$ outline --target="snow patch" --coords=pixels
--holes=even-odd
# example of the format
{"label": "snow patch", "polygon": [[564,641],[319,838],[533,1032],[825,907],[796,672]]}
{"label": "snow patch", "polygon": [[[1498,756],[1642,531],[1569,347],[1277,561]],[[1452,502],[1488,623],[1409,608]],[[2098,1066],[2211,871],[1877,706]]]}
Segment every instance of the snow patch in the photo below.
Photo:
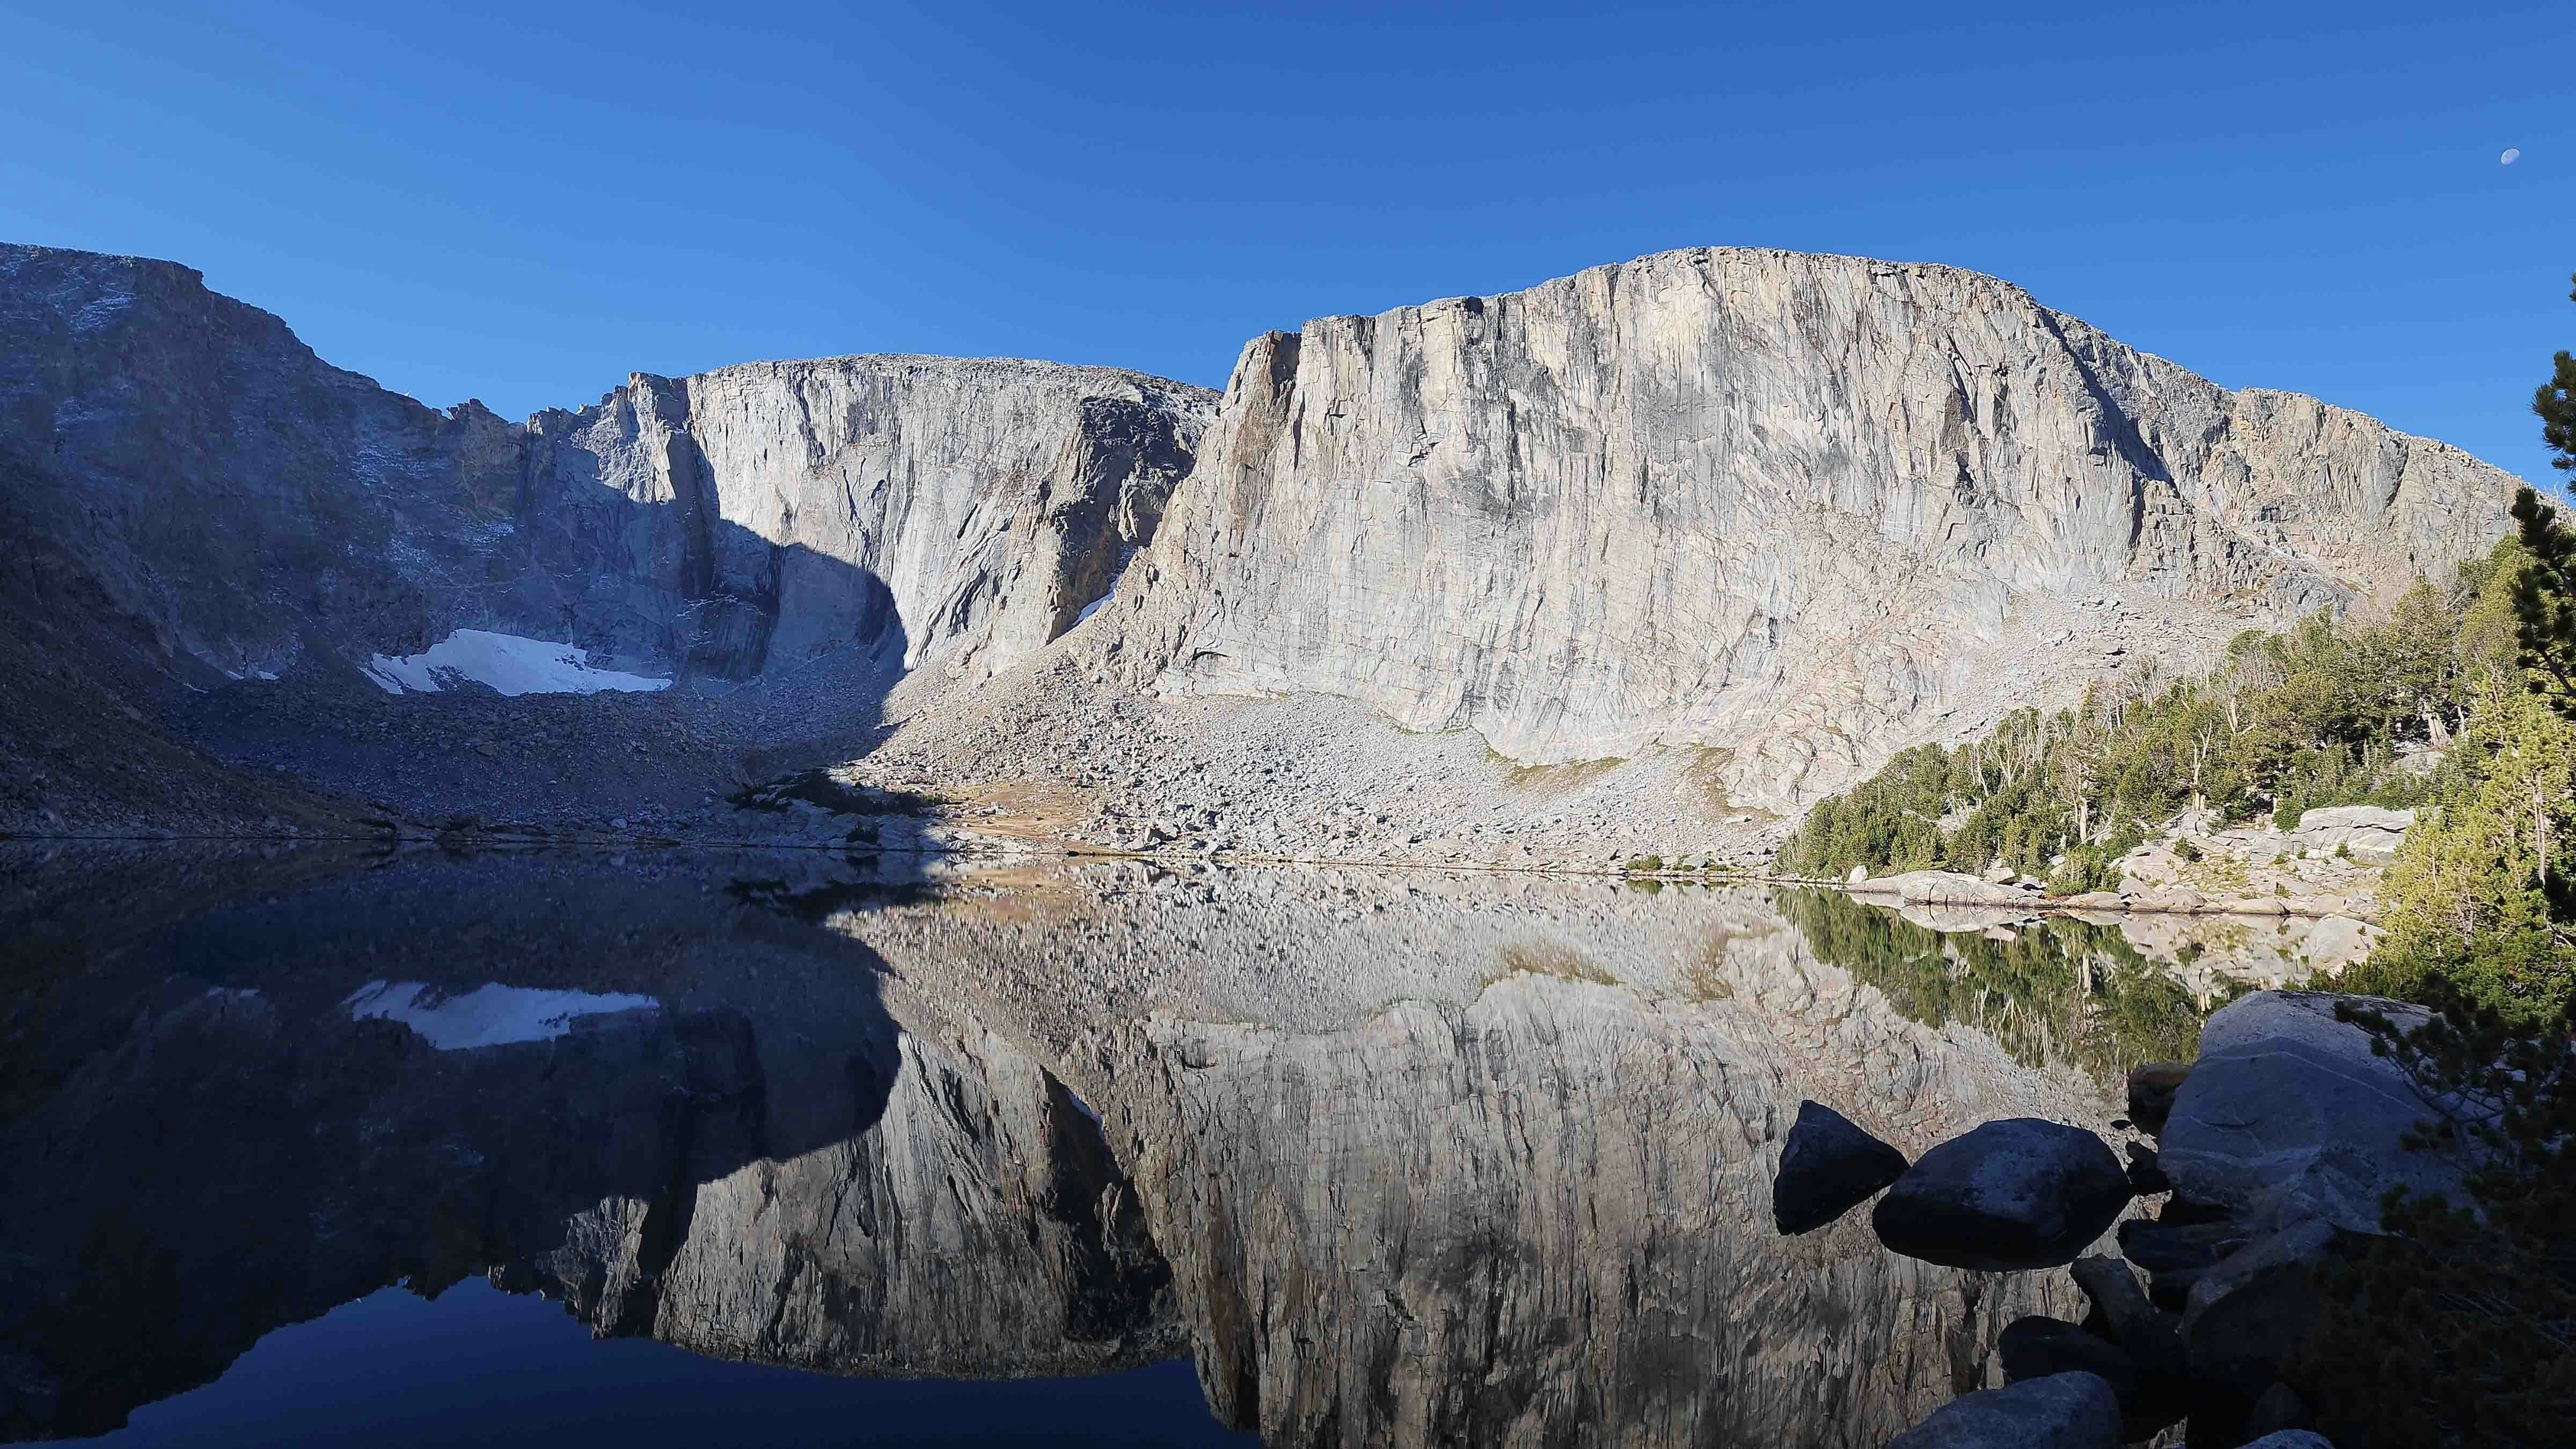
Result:
{"label": "snow patch", "polygon": [[426,983],[393,983],[370,982],[345,999],[353,1020],[384,1019],[401,1022],[441,1052],[549,1040],[567,1035],[575,1018],[659,1008],[656,997],[510,987],[493,983],[461,995],[444,997]]}
{"label": "snow patch", "polygon": [[1130,546],[1122,550],[1117,568],[1113,573],[1109,589],[1104,594],[1083,607],[1077,614],[1072,626],[1079,626],[1114,598],[1118,579],[1122,577],[1137,552],[1136,547]]}
{"label": "snow patch", "polygon": [[424,653],[400,657],[374,655],[364,672],[388,693],[436,692],[459,679],[482,683],[507,696],[537,693],[649,692],[667,689],[673,681],[598,668],[588,662],[587,651],[566,643],[555,643],[481,630],[459,629]]}

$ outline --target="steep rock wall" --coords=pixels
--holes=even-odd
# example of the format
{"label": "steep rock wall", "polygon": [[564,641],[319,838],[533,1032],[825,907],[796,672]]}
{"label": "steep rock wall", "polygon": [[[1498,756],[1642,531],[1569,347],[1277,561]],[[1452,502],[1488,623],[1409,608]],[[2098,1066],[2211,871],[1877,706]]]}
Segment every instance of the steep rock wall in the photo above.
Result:
{"label": "steep rock wall", "polygon": [[2225,390],[2042,307],[2009,283],[1949,268],[1744,248],[1653,255],[1493,298],[1456,298],[1367,317],[1330,317],[1247,344],[1201,458],[1113,614],[1129,676],[1172,694],[1321,693],[1363,700],[1414,730],[1474,729],[1512,760],[1539,764],[1627,755],[1653,743],[1726,747],[1731,797],[1785,806],[1842,783],[1926,732],[1942,707],[1962,702],[2009,627],[2104,587],[2198,611],[2208,637],[2397,593],[2421,573],[2437,577],[2502,534],[2514,479],[2463,454],[2302,397]]}
{"label": "steep rock wall", "polygon": [[0,517],[19,546],[0,562],[0,601],[37,612],[110,610],[137,621],[166,666],[191,683],[418,650],[462,626],[570,641],[622,660],[740,679],[832,649],[879,647],[891,666],[979,677],[1060,634],[1152,532],[1212,410],[1213,394],[1132,373],[1037,362],[875,357],[740,366],[681,380],[637,375],[593,407],[510,424],[473,401],[441,413],[321,361],[274,316],[206,290],[198,272],[167,262],[0,245]]}
{"label": "steep rock wall", "polygon": [[[937,664],[947,675],[978,679],[1027,655],[1067,629],[1157,526],[1169,491],[1187,471],[1214,401],[1205,391],[1118,371],[1032,362],[915,357],[858,357],[809,362],[747,364],[675,381],[638,375],[593,408],[532,418],[528,490],[538,575],[576,579],[585,593],[565,606],[674,622],[652,648],[731,678],[860,641],[883,644],[906,670]],[[612,566],[583,569],[581,561],[605,553]]]}

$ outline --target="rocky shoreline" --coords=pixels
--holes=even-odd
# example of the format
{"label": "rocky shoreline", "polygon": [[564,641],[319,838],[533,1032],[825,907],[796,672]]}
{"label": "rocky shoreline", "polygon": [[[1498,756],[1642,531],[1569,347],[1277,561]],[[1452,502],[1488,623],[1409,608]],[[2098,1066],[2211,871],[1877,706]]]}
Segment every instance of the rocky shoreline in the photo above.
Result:
{"label": "rocky shoreline", "polygon": [[1944,1143],[1912,1162],[1818,1103],[1804,1103],[1774,1183],[1775,1217],[1783,1234],[1812,1231],[1877,1196],[1872,1226],[1890,1252],[2009,1271],[2065,1271],[2090,1307],[2082,1323],[2031,1315],[2006,1326],[1999,1341],[2004,1386],[1965,1395],[1890,1444],[1890,1449],[2117,1449],[2184,1423],[2193,1449],[2368,1445],[2369,1427],[2314,1390],[2303,1357],[2325,1310],[2318,1275],[2382,1231],[2381,1198],[2392,1187],[2462,1199],[2470,1165],[2457,1150],[2410,1146],[2408,1129],[2444,1114],[2346,1015],[2353,1007],[2384,1013],[2402,1029],[2423,1023],[2424,1009],[2379,998],[2274,991],[2245,996],[2209,1017],[2195,1063],[2152,1063],[2130,1072],[2126,1121],[2158,1145],[2132,1144],[2126,1168],[2090,1130],[2034,1120],[1995,1122]]}

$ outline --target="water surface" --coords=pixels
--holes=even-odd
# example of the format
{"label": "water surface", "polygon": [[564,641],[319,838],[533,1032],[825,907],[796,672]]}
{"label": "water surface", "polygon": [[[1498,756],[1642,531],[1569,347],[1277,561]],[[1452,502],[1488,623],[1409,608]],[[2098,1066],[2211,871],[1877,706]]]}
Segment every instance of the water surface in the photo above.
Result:
{"label": "water surface", "polygon": [[1991,1371],[1992,1334],[2018,1313],[2067,1307],[2051,1275],[1964,1275],[1885,1255],[1859,1218],[1793,1241],[1771,1231],[1767,1180],[1800,1098],[1823,1099],[1911,1151],[2000,1114],[2108,1123],[2103,1081],[2133,1060],[2188,1051],[2209,982],[2104,924],[1911,921],[1836,896],[1466,873],[1174,870],[1134,863],[979,870],[818,852],[335,856],[320,852],[15,852],[1,862],[0,1431],[17,1440],[115,1433],[129,1443],[479,1442],[519,1433],[697,1443],[1091,1442],[1875,1444]]}

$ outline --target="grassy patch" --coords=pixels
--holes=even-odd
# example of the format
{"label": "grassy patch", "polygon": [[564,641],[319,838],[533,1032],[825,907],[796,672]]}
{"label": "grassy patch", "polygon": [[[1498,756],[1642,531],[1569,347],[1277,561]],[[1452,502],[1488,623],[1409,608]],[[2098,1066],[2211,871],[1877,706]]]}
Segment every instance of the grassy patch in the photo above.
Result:
{"label": "grassy patch", "polygon": [[1617,979],[1580,951],[1555,942],[1534,942],[1507,946],[1502,950],[1500,967],[1484,979],[1489,986],[1516,975],[1536,975],[1601,985],[1615,985]]}

